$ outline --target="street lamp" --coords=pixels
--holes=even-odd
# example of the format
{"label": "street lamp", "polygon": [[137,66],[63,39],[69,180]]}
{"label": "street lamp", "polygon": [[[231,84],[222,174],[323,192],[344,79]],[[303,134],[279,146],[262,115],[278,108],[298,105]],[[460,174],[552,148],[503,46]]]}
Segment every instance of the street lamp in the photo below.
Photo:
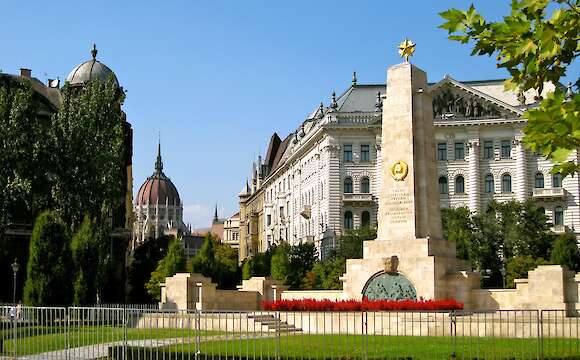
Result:
{"label": "street lamp", "polygon": [[19,265],[16,259],[15,259],[13,263],[11,265],[13,272],[13,303],[16,304],[16,285],[17,273],[19,269]]}

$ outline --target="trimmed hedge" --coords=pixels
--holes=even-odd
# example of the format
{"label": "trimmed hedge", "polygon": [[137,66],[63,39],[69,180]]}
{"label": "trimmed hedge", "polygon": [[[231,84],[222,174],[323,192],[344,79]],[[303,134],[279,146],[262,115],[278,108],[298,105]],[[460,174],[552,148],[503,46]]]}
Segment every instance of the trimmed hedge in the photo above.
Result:
{"label": "trimmed hedge", "polygon": [[463,304],[453,299],[435,300],[426,300],[422,299],[416,300],[402,300],[398,301],[392,300],[379,300],[373,301],[365,299],[361,301],[353,300],[328,300],[303,299],[299,300],[262,301],[262,306],[263,310],[270,311],[369,311],[423,311],[446,310],[459,310],[463,309]]}

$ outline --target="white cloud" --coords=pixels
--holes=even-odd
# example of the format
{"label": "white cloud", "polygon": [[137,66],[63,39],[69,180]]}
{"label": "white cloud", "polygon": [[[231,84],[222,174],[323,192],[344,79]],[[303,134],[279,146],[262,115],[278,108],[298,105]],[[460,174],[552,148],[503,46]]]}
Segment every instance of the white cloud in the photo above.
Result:
{"label": "white cloud", "polygon": [[193,229],[200,228],[206,228],[211,226],[211,222],[213,217],[213,207],[202,204],[194,204],[192,205],[184,206],[183,211],[184,222],[187,224],[190,223]]}

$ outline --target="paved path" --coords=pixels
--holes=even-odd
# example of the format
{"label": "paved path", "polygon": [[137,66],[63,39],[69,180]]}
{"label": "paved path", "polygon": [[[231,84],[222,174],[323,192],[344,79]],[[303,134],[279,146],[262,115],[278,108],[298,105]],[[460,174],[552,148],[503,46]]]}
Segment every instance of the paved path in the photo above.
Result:
{"label": "paved path", "polygon": [[[27,360],[63,359],[76,360],[90,360],[102,358],[108,356],[108,349],[112,346],[121,346],[125,343],[122,341],[97,344],[74,348],[68,350],[61,350],[43,353],[18,357],[18,359]],[[195,342],[195,337],[187,338],[146,339],[140,340],[129,340],[125,342],[126,346],[133,347],[164,347],[177,344],[186,344]],[[199,338],[201,342],[211,341],[228,340],[237,341],[241,339],[244,340],[258,338],[272,337],[274,335],[266,335],[262,334],[262,336],[256,336],[244,335],[236,337],[232,335],[203,336]],[[0,357],[0,360],[5,359],[13,359],[9,357]]]}

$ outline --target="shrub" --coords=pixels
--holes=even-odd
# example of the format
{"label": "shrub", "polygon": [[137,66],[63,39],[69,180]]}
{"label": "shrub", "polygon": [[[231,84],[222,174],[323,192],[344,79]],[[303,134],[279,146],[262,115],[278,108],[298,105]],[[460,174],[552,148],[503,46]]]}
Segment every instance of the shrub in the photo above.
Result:
{"label": "shrub", "polygon": [[365,298],[361,301],[355,300],[322,300],[310,299],[290,300],[266,301],[262,302],[262,308],[267,311],[400,311],[419,310],[423,311],[446,310],[459,310],[463,309],[463,304],[452,299],[436,300],[426,300],[422,299],[416,300],[378,300],[372,301]]}
{"label": "shrub", "polygon": [[571,270],[576,271],[580,270],[580,250],[578,247],[575,234],[571,232],[567,232],[559,236],[555,242],[552,250],[551,259],[551,263],[562,265],[567,267]]}
{"label": "shrub", "polygon": [[159,261],[156,270],[151,273],[151,277],[148,283],[145,285],[148,293],[158,301],[161,299],[160,283],[164,282],[166,278],[174,275],[179,272],[184,272],[186,269],[186,254],[179,239],[173,239],[170,243],[167,253],[163,259]]}
{"label": "shrub", "polygon": [[29,258],[27,266],[27,278],[24,288],[24,303],[33,306],[68,305],[71,300],[71,289],[72,285],[71,276],[72,265],[70,247],[70,235],[66,226],[58,216],[53,211],[45,211],[39,215],[35,222],[30,242]]}
{"label": "shrub", "polygon": [[514,288],[515,284],[514,280],[521,278],[528,278],[528,272],[534,269],[538,266],[548,264],[548,262],[541,258],[535,258],[531,256],[516,256],[508,261],[506,268],[507,268],[506,277],[506,286],[509,288]]}

